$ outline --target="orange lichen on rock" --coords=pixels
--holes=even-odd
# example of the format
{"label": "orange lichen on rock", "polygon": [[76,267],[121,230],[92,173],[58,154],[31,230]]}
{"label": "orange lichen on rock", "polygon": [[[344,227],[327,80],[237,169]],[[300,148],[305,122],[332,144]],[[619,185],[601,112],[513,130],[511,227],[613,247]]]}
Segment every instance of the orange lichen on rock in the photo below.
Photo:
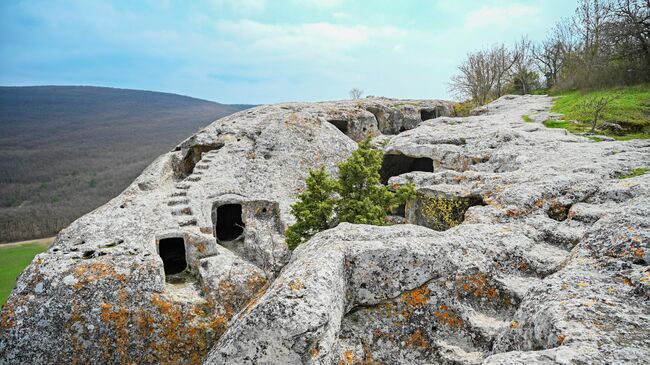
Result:
{"label": "orange lichen on rock", "polygon": [[318,347],[319,346],[315,346],[310,350],[310,354],[312,359],[316,359],[318,356],[320,351]]}
{"label": "orange lichen on rock", "polygon": [[465,294],[473,295],[475,297],[483,297],[492,299],[496,297],[499,293],[497,289],[488,285],[488,277],[483,273],[476,274],[458,278],[457,280],[456,287]]}
{"label": "orange lichen on rock", "polygon": [[636,248],[638,249],[634,250],[634,256],[641,258],[645,257],[644,256],[644,249],[642,248]]}
{"label": "orange lichen on rock", "polygon": [[402,299],[408,306],[413,307],[417,307],[422,306],[427,303],[430,294],[430,290],[426,287],[421,287],[402,294]]}
{"label": "orange lichen on rock", "polygon": [[213,308],[203,308],[205,305],[195,304],[182,304],[170,301],[155,293],[150,300],[164,319],[162,323],[152,323],[145,319],[141,321],[145,326],[162,327],[155,342],[152,349],[158,363],[174,364],[184,361],[193,364],[200,364],[202,358],[208,351],[214,340],[218,339],[226,330],[228,318],[216,313]]}
{"label": "orange lichen on rock", "polygon": [[75,269],[75,276],[78,281],[74,286],[76,289],[80,289],[88,284],[92,284],[100,280],[106,279],[117,280],[123,282],[126,280],[125,275],[116,273],[114,265],[98,260],[94,260],[93,262],[86,264],[80,264]]}
{"label": "orange lichen on rock", "polygon": [[15,323],[15,309],[20,306],[24,304],[28,299],[24,296],[15,295],[10,297],[1,308],[0,315],[0,329],[5,330],[11,328]]}
{"label": "orange lichen on rock", "polygon": [[439,310],[434,312],[434,315],[436,319],[450,327],[459,327],[463,325],[463,320],[456,314],[449,310],[448,306],[444,305],[439,307]]}
{"label": "orange lichen on rock", "polygon": [[420,330],[416,330],[415,332],[408,336],[407,340],[405,342],[405,346],[408,347],[417,347],[425,349],[429,347],[429,343],[425,337]]}
{"label": "orange lichen on rock", "polygon": [[565,339],[565,336],[563,335],[559,335],[557,338],[557,344],[558,346],[562,345]]}
{"label": "orange lichen on rock", "polygon": [[358,356],[351,351],[347,351],[342,354],[341,353],[341,358],[338,363],[340,365],[349,365],[358,364],[362,361],[361,360]]}
{"label": "orange lichen on rock", "polygon": [[247,288],[249,292],[249,293],[253,294],[254,292],[256,294],[259,290],[267,284],[267,279],[261,275],[255,272],[247,279]]}

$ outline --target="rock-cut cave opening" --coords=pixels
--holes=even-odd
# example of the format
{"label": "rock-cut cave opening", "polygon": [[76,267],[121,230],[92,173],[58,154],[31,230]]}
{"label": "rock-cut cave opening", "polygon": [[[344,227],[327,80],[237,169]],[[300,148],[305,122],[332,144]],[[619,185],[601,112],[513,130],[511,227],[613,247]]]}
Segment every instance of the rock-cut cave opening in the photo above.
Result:
{"label": "rock-cut cave opening", "polygon": [[348,131],[348,121],[344,120],[328,120],[328,122],[335,126],[338,129],[343,133],[346,134]]}
{"label": "rock-cut cave opening", "polygon": [[242,206],[239,204],[225,204],[217,207],[217,216],[215,228],[216,236],[219,241],[231,241],[237,239],[243,233],[245,224],[242,219]]}
{"label": "rock-cut cave opening", "polygon": [[429,158],[423,157],[422,158],[412,157],[400,154],[386,154],[383,159],[382,166],[380,170],[381,180],[383,184],[387,184],[390,177],[397,176],[406,173],[416,171],[433,172],[433,160]]}
{"label": "rock-cut cave opening", "polygon": [[431,119],[437,118],[437,114],[435,109],[421,109],[420,112],[421,120],[424,121]]}
{"label": "rock-cut cave opening", "polygon": [[208,145],[197,145],[190,148],[186,155],[180,163],[175,168],[176,175],[182,177],[186,177],[192,173],[196,165],[202,158],[203,154],[213,150],[218,150],[224,145],[220,144],[210,144]]}
{"label": "rock-cut cave opening", "polygon": [[187,266],[184,239],[179,237],[160,239],[159,244],[159,254],[163,261],[165,275],[171,275],[179,273],[185,270]]}

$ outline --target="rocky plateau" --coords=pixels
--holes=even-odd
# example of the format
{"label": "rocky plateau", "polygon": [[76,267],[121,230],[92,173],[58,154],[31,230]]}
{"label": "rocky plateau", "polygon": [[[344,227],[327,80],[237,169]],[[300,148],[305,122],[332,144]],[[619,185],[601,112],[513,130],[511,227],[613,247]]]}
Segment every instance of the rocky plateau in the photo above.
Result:
{"label": "rocky plateau", "polygon": [[[0,313],[0,364],[106,363],[115,364],[544,364],[650,364],[650,174],[621,179],[635,168],[650,166],[650,140],[597,142],[543,125],[553,100],[546,96],[504,96],[468,117],[452,117],[453,105],[446,101],[373,98],[335,102],[278,104],[257,107],[217,120],[154,161],[123,193],[60,232],[49,251],[38,255],[18,279],[17,285]],[[394,211],[388,226],[342,224],[318,234],[291,253],[284,242],[284,231],[294,221],[289,208],[303,188],[309,170],[323,166],[332,174],[366,136],[385,152],[381,173],[383,182],[391,186],[414,183],[418,199]]]}

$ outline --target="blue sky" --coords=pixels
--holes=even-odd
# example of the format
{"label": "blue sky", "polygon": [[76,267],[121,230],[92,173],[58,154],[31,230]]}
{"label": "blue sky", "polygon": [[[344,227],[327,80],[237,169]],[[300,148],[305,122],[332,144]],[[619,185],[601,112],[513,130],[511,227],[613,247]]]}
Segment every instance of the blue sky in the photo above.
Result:
{"label": "blue sky", "polygon": [[511,43],[526,33],[532,40],[541,39],[555,21],[572,14],[576,1],[558,0],[449,0],[434,1],[342,0],[171,0],[111,1],[77,0],[23,1],[1,0],[0,8],[0,85],[95,85],[172,92],[225,103],[259,103],[345,99],[353,86],[363,89],[365,94],[403,98],[449,98],[446,83],[467,52],[501,42]]}

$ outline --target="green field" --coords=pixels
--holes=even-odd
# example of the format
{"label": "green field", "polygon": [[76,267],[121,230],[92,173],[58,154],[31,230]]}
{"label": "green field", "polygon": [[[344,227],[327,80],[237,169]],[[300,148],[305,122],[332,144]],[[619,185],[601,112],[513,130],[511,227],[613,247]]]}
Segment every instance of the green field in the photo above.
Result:
{"label": "green field", "polygon": [[4,304],[7,298],[15,286],[17,276],[29,265],[35,255],[46,250],[53,239],[44,239],[24,243],[0,245],[0,303]]}
{"label": "green field", "polygon": [[[590,122],[591,116],[580,106],[587,100],[591,98],[605,96],[614,98],[609,104],[599,119],[599,123],[604,121],[616,123],[623,127],[625,131],[621,136],[607,131],[600,131],[596,133],[609,136],[618,140],[641,139],[650,138],[650,84],[629,87],[615,88],[605,90],[583,91],[572,91],[560,93],[552,108],[553,112],[564,114],[563,121],[548,121],[543,124],[550,128],[563,128],[575,133],[581,133],[588,132],[591,128]],[[571,119],[579,123],[570,123]]]}

